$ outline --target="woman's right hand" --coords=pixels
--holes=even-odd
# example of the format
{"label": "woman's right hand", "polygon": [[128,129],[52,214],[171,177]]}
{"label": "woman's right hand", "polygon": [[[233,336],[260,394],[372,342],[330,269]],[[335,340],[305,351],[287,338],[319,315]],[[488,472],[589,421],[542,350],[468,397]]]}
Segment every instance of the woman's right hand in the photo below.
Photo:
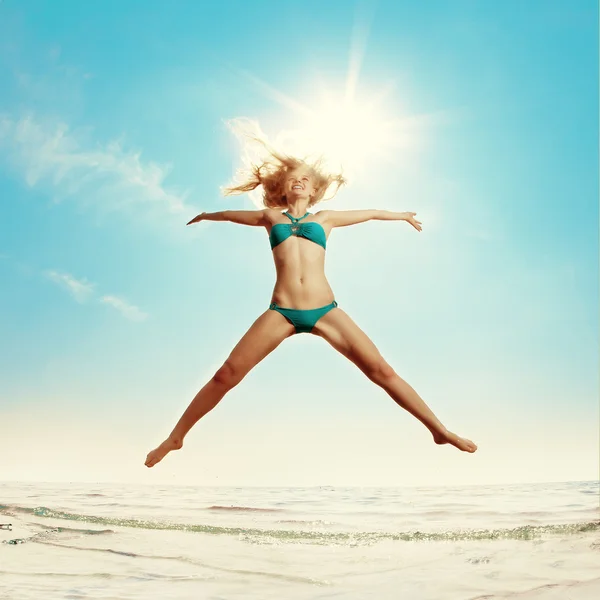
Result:
{"label": "woman's right hand", "polygon": [[205,214],[206,215],[208,213],[204,212],[195,217],[186,224],[187,225],[188,225],[199,222],[199,221],[203,220]]}

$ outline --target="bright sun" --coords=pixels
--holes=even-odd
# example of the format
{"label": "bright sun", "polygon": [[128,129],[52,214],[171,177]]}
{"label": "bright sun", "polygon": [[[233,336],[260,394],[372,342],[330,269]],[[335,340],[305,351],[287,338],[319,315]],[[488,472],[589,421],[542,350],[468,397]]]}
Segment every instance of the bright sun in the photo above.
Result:
{"label": "bright sun", "polygon": [[310,90],[310,104],[305,104],[297,98],[291,97],[248,72],[242,73],[254,82],[267,96],[288,110],[282,129],[279,122],[279,133],[271,138],[273,145],[291,156],[322,158],[335,170],[341,169],[350,178],[364,172],[376,163],[385,163],[394,166],[412,163],[426,136],[426,130],[439,115],[420,115],[410,114],[400,106],[391,107],[387,101],[394,84],[377,89],[370,86],[368,97],[358,86],[359,74],[368,36],[369,18],[357,18],[350,51],[348,72],[344,85],[337,85],[329,80],[303,87]]}
{"label": "bright sun", "polygon": [[347,169],[354,171],[365,165],[374,157],[383,155],[392,150],[394,144],[393,123],[377,113],[376,106],[363,105],[342,99],[338,102],[330,99],[308,117],[302,128],[303,135],[316,152],[323,153],[331,162],[341,164]]}
{"label": "bright sun", "polygon": [[362,102],[347,93],[335,96],[330,92],[321,96],[325,99],[312,109],[278,93],[277,99],[296,114],[286,122],[293,123],[293,129],[286,128],[273,138],[275,146],[294,156],[324,157],[330,167],[337,170],[341,168],[345,174],[352,177],[363,172],[376,162],[391,165],[410,162],[424,139],[425,128],[430,120],[429,116],[389,114],[384,105],[385,92],[381,92]]}

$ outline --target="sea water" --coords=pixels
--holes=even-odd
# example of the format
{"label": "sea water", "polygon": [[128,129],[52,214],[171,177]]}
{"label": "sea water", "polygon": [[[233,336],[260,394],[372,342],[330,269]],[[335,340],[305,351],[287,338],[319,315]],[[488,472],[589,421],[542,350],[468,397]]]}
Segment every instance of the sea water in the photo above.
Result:
{"label": "sea water", "polygon": [[316,487],[310,488],[187,487],[107,484],[0,483],[0,561],[0,598],[11,600],[98,599],[298,600],[302,599],[463,600],[502,598],[574,600],[600,598],[600,518],[598,481],[543,484],[401,488]]}

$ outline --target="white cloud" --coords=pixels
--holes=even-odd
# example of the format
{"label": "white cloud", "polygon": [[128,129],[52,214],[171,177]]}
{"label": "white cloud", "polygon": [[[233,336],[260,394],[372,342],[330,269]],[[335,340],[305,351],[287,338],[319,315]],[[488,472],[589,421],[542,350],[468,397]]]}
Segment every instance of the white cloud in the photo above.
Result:
{"label": "white cloud", "polygon": [[169,166],[162,166],[150,161],[143,161],[139,152],[126,151],[118,140],[101,145],[90,140],[90,130],[71,131],[65,122],[42,122],[30,116],[16,120],[7,115],[0,115],[0,148],[4,147],[8,159],[23,175],[29,187],[48,184],[56,195],[76,195],[80,201],[114,209],[126,210],[133,204],[143,203],[171,213],[191,211],[185,204],[185,194],[166,189],[163,182],[170,170]]}
{"label": "white cloud", "polygon": [[91,297],[93,293],[94,284],[90,283],[85,280],[79,280],[67,273],[60,273],[54,270],[50,270],[45,273],[50,279],[68,291],[78,302],[83,303]]}
{"label": "white cloud", "polygon": [[100,300],[101,302],[113,307],[129,320],[140,321],[145,320],[149,315],[143,311],[134,305],[128,303],[122,299],[112,295],[104,295]]}
{"label": "white cloud", "polygon": [[[63,273],[48,269],[45,273],[48,278],[70,293],[78,302],[83,303],[93,298],[94,294],[95,284],[91,283],[84,279],[79,279],[67,273]],[[103,295],[97,300],[101,303],[109,305],[115,309],[126,318],[135,321],[144,321],[149,315],[138,307],[127,302],[125,300],[114,295]]]}

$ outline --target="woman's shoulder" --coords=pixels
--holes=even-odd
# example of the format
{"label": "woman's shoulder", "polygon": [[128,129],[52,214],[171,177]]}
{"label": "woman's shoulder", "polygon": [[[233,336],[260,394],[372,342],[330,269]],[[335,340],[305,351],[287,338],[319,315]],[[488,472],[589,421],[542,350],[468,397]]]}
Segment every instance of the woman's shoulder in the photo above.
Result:
{"label": "woman's shoulder", "polygon": [[264,216],[266,220],[272,224],[275,222],[280,219],[282,213],[280,210],[271,208],[265,208],[263,211]]}
{"label": "woman's shoulder", "polygon": [[318,211],[314,213],[315,219],[316,220],[322,223],[328,222],[327,221],[327,219],[336,211],[329,209],[324,209]]}

